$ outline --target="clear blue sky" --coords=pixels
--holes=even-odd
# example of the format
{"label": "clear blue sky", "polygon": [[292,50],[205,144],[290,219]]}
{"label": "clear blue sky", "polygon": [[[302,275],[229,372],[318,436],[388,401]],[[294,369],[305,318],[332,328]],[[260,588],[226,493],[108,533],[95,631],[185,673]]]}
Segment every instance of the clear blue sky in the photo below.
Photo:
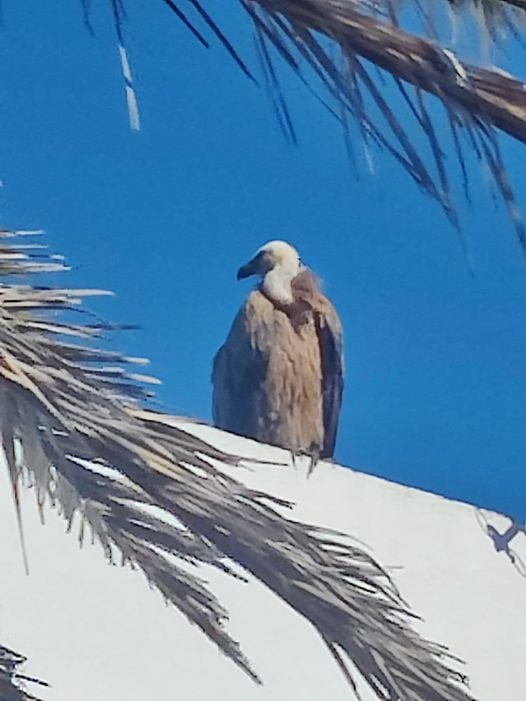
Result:
{"label": "clear blue sky", "polygon": [[[78,3],[44,3],[21,0],[5,3],[0,49],[0,173],[5,186],[0,192],[0,214],[4,226],[45,229],[53,252],[64,253],[74,266],[68,284],[112,288],[117,296],[94,307],[112,320],[139,323],[140,331],[120,333],[118,344],[130,354],[150,356],[153,372],[164,380],[158,396],[165,410],[210,419],[210,365],[249,286],[235,281],[235,271],[266,239],[286,238],[300,249],[303,259],[317,270],[340,312],[345,327],[347,384],[337,451],[338,460],[357,469],[518,516],[526,517],[526,266],[505,213],[495,209],[483,174],[474,173],[474,209],[460,208],[476,274],[472,279],[456,237],[440,212],[387,156],[376,157],[377,175],[351,178],[338,125],[285,69],[281,77],[301,142],[298,149],[285,144],[264,91],[255,87],[235,67],[217,42],[206,52],[159,2],[146,11],[131,2],[127,34],[142,114],[143,132],[130,133],[111,18],[103,3],[94,17],[95,39],[85,31]],[[257,72],[248,24],[232,1],[222,15],[224,24]],[[525,148],[506,143],[506,154],[524,209]],[[512,65],[520,67],[521,52],[512,47]]]}

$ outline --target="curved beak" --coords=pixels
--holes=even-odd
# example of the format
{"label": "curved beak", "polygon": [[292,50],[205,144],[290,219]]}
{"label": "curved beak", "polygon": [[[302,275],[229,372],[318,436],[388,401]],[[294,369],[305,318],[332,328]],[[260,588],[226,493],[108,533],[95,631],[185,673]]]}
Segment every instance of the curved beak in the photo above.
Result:
{"label": "curved beak", "polygon": [[251,260],[246,264],[244,266],[240,267],[237,273],[237,280],[240,280],[256,274],[259,272],[258,258],[257,256]]}

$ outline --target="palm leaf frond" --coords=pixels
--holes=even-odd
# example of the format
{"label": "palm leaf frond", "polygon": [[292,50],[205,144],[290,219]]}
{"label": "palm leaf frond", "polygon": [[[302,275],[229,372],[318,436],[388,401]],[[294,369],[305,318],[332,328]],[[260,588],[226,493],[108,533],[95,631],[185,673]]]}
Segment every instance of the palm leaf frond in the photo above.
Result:
{"label": "palm leaf frond", "polygon": [[[0,286],[0,430],[14,494],[28,481],[34,490],[42,516],[47,504],[60,510],[70,529],[78,518],[80,541],[89,534],[100,543],[109,561],[122,561],[140,570],[152,585],[255,681],[260,679],[226,628],[228,613],[198,574],[200,565],[205,564],[242,579],[235,565],[251,573],[312,623],[353,685],[354,681],[345,664],[350,659],[381,700],[469,701],[462,676],[450,666],[451,660],[446,649],[423,640],[411,627],[413,615],[386,572],[363,550],[318,528],[287,518],[280,512],[291,504],[248,488],[221,469],[221,463],[236,466],[240,459],[219,450],[181,428],[174,417],[146,408],[143,387],[125,367],[134,359],[94,347],[89,341],[104,331],[104,324],[86,325],[70,322],[71,311],[86,291],[40,287],[10,282]],[[12,238],[14,231],[0,234],[0,274],[29,276],[56,263],[39,257]]]}
{"label": "palm leaf frond", "polygon": [[526,18],[526,0],[447,0],[456,12],[461,13],[467,11],[474,12],[491,37],[498,40],[499,36],[500,30],[505,29],[514,35],[517,24],[522,24]]}
{"label": "palm leaf frond", "polygon": [[27,687],[29,684],[42,686],[49,686],[44,682],[28,676],[20,671],[21,667],[25,664],[26,660],[24,656],[4,646],[0,645],[0,701],[39,701],[39,699],[28,692]]}
{"label": "palm leaf frond", "polygon": [[[497,131],[504,132],[522,142],[526,142],[526,85],[522,81],[495,69],[487,69],[461,61],[456,55],[433,39],[413,35],[397,25],[395,16],[389,15],[390,21],[373,13],[367,14],[358,2],[335,0],[310,0],[306,3],[287,0],[241,0],[258,33],[280,52],[293,70],[300,74],[302,64],[307,64],[321,80],[328,92],[358,124],[364,139],[393,155],[422,190],[440,203],[447,216],[456,224],[456,210],[449,179],[444,134],[437,130],[431,107],[423,97],[427,94],[441,101],[448,117],[453,139],[452,143],[463,174],[466,170],[459,136],[463,137],[464,147],[473,151],[488,168],[515,225],[522,249],[526,256],[526,233],[503,163],[497,139]],[[405,118],[398,116],[386,98],[384,78],[371,70],[371,65],[390,74],[409,109]],[[415,137],[416,129],[424,136],[427,147],[422,148]],[[327,41],[340,48],[340,54],[336,58]]]}
{"label": "palm leaf frond", "polygon": [[[526,230],[501,156],[497,135],[504,132],[522,143],[526,142],[526,85],[524,81],[496,68],[486,68],[463,61],[438,36],[436,2],[385,0],[238,0],[253,26],[264,75],[280,122],[287,137],[295,141],[295,131],[273,66],[273,53],[286,63],[342,124],[346,133],[349,116],[355,121],[367,152],[366,159],[371,162],[369,149],[373,146],[393,156],[422,191],[437,201],[453,224],[458,227],[456,200],[451,182],[451,167],[447,161],[447,151],[455,152],[464,184],[470,179],[463,151],[471,151],[489,172],[515,226],[522,250],[526,256]],[[521,0],[512,3],[501,0],[452,0],[440,8],[479,8],[482,24],[493,38],[501,25],[516,32],[520,20],[526,21],[526,14]],[[216,37],[246,74],[253,77],[247,64],[210,14],[205,0],[192,0],[190,4],[195,14]],[[403,30],[404,7],[412,7],[422,16],[423,36]],[[206,39],[174,0],[161,0],[207,47]],[[386,93],[385,75],[391,77],[408,107],[407,114],[390,103],[394,93]],[[423,96],[435,98],[444,105],[446,118],[439,127],[435,111]],[[122,43],[123,11],[115,19],[118,36]],[[325,96],[317,94],[319,85],[326,92]],[[448,129],[451,139],[446,149]]]}

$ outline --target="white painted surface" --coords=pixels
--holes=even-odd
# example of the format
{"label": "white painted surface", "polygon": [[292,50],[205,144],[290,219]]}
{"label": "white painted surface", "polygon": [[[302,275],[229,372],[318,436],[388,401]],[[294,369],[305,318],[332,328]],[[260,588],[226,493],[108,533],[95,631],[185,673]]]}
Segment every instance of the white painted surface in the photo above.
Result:
{"label": "white painted surface", "polygon": [[[64,522],[48,510],[45,527],[40,525],[33,494],[25,491],[23,503],[24,523],[31,570],[30,577],[24,574],[6,471],[0,469],[0,641],[30,657],[26,672],[49,681],[53,686],[44,694],[46,701],[144,701],[157,698],[230,699],[234,701],[348,700],[355,698],[312,627],[254,579],[247,585],[210,570],[201,570],[231,612],[230,628],[266,684],[258,688],[175,610],[167,608],[157,593],[150,591],[141,575],[106,563],[98,546],[78,547],[74,534],[65,534]],[[445,644],[466,661],[472,692],[481,701],[519,701],[523,696],[522,685],[526,647],[526,580],[504,552],[497,552],[484,529],[485,524],[474,508],[328,464],[320,464],[307,481],[304,467],[262,466],[233,470],[245,483],[296,502],[292,517],[342,530],[364,542],[377,560],[392,573],[406,600],[425,620],[420,629],[426,637]],[[203,427],[192,428],[197,433],[234,452],[264,459],[288,460],[285,453]],[[509,545],[526,563],[526,535],[518,534]],[[488,521],[503,533],[510,520],[487,512]],[[366,689],[363,699],[375,698]]]}

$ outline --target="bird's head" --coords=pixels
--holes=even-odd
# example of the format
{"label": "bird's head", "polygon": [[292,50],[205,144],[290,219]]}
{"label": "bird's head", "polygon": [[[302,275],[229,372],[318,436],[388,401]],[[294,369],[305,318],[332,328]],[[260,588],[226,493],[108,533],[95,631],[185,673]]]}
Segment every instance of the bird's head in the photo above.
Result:
{"label": "bird's head", "polygon": [[258,250],[253,258],[245,265],[238,270],[237,277],[238,280],[254,275],[265,276],[272,271],[278,269],[284,274],[291,279],[299,273],[301,266],[301,261],[298,253],[296,249],[285,241],[275,240],[267,243]]}

